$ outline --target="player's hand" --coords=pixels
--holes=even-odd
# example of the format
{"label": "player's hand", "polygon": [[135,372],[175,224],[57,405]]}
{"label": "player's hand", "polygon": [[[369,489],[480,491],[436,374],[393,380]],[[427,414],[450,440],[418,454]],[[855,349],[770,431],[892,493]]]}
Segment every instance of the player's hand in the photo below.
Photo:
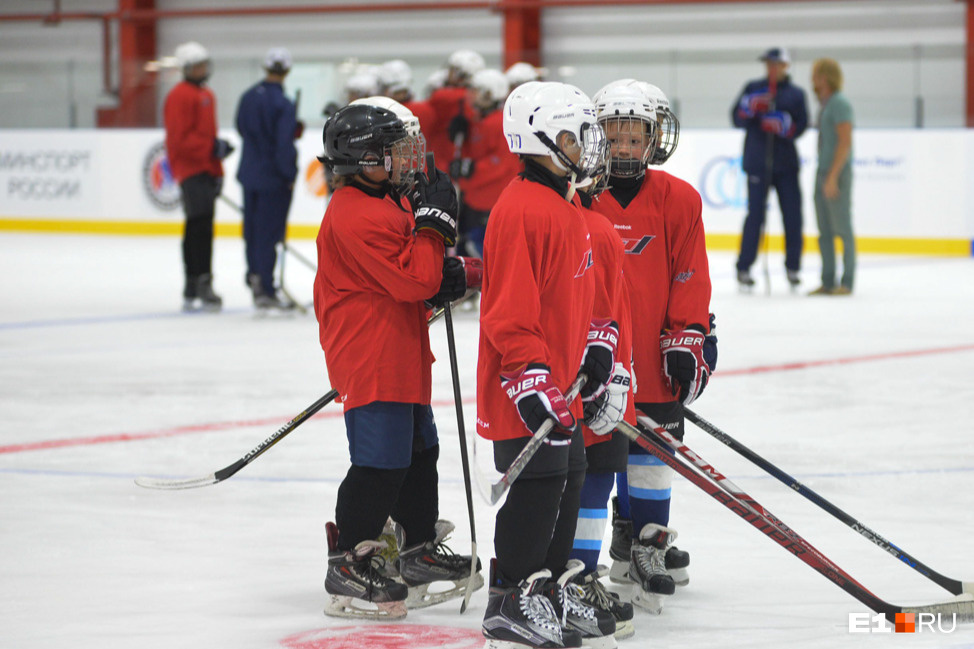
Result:
{"label": "player's hand", "polygon": [[742,96],[738,105],[738,112],[743,118],[748,119],[763,115],[768,112],[770,105],[770,95],[766,93],[750,93]]}
{"label": "player's hand", "polygon": [[794,131],[793,121],[791,117],[787,112],[777,111],[773,111],[765,115],[761,120],[761,129],[766,132],[782,137],[790,137]]}
{"label": "player's hand", "polygon": [[615,360],[619,339],[619,329],[616,322],[608,319],[594,319],[591,323],[586,347],[579,373],[587,376],[588,380],[579,392],[583,402],[588,402],[601,394],[606,388],[615,366]]}
{"label": "player's hand", "polygon": [[607,387],[600,396],[586,403],[584,409],[584,422],[596,435],[604,435],[612,433],[618,423],[622,420],[626,410],[631,381],[629,372],[625,369],[622,363],[616,363],[615,368]]}
{"label": "player's hand", "polygon": [[223,160],[229,156],[235,149],[229,141],[218,138],[213,141],[212,155],[219,160]]}
{"label": "player's hand", "polygon": [[479,289],[482,283],[484,270],[482,259],[470,257],[445,257],[443,268],[443,276],[439,290],[436,294],[427,300],[427,305],[431,307],[438,307],[459,299],[465,294],[468,289]]}
{"label": "player's hand", "polygon": [[546,365],[533,362],[520,371],[501,374],[502,387],[515,406],[524,425],[532,434],[536,433],[548,419],[554,420],[555,426],[545,441],[552,445],[569,445],[576,422],[569,408],[569,404],[561,391],[555,384]]}
{"label": "player's hand", "polygon": [[412,198],[415,218],[415,231],[432,233],[441,237],[447,247],[455,245],[457,237],[457,215],[459,211],[459,202],[455,187],[447,174],[435,167],[431,154],[427,156],[426,173],[418,175]]}
{"label": "player's hand", "polygon": [[706,337],[700,325],[690,325],[690,328],[672,332],[663,332],[660,337],[660,347],[662,355],[662,369],[663,377],[674,395],[685,405],[689,405],[702,394],[708,382],[711,370],[703,355],[703,350]]}

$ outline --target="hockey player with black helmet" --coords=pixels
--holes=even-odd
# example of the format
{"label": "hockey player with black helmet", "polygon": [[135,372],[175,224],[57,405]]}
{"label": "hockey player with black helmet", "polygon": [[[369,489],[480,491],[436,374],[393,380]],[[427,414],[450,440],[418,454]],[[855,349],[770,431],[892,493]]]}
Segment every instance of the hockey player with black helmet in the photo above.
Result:
{"label": "hockey player with black helmet", "polygon": [[[328,523],[329,563],[325,585],[329,598],[325,611],[331,616],[391,619],[405,617],[407,607],[418,608],[464,595],[465,589],[479,587],[484,582],[478,573],[470,577],[471,557],[456,555],[442,544],[453,525],[438,523],[437,461],[440,449],[430,404],[432,361],[424,300],[439,292],[445,249],[456,241],[457,193],[445,173],[431,170],[425,175],[422,140],[412,137],[395,112],[363,104],[344,107],[329,119],[323,131],[324,162],[336,185],[317,237],[318,269],[314,285],[314,305],[329,378],[344,405],[351,466],[338,490],[335,523]],[[377,541],[389,516],[401,524],[405,539],[396,564],[401,581],[392,580],[382,568],[384,541]],[[452,589],[431,594],[429,584],[445,580],[452,583]],[[404,195],[411,197],[415,215],[404,209]]]}

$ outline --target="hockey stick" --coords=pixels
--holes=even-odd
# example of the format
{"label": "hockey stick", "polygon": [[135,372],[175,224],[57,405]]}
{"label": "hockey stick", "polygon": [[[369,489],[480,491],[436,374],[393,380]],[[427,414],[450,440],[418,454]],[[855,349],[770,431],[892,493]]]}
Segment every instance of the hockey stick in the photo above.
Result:
{"label": "hockey stick", "polygon": [[[264,440],[237,461],[213,473],[195,478],[172,480],[144,476],[135,478],[136,485],[146,488],[166,490],[177,490],[203,487],[219,483],[231,477],[285,437],[337,397],[339,392],[332,389],[316,401],[273,434]],[[428,324],[432,324],[445,314],[445,309],[439,308],[432,313],[428,320]]]}
{"label": "hockey stick", "polygon": [[[549,417],[542,425],[512,462],[509,467],[497,482],[491,485],[489,504],[494,505],[521,473],[537,451],[555,425],[555,421]],[[565,396],[567,403],[573,401],[580,391],[587,378],[584,374],[580,374],[573,383]]]}
{"label": "hockey stick", "polygon": [[685,416],[693,423],[713,437],[762,469],[854,530],[880,548],[953,594],[974,593],[974,582],[963,582],[945,576],[929,567],[826,499],[703,418],[685,407]]}
{"label": "hockey stick", "polygon": [[460,609],[461,614],[465,612],[472,594],[472,590],[469,586],[473,579],[476,572],[477,558],[477,551],[476,530],[472,497],[470,469],[467,452],[465,427],[462,408],[462,396],[459,380],[458,365],[451,306],[448,302],[443,308],[447,338],[459,435],[461,460],[471,536],[471,559],[470,576]]}
{"label": "hockey stick", "polygon": [[[616,428],[632,441],[658,458],[798,558],[874,611],[882,614],[893,622],[897,613],[956,615],[957,622],[974,622],[974,595],[964,594],[942,603],[917,606],[898,606],[880,599],[844,571],[788,526],[669,433],[646,417],[639,418],[652,423],[653,429],[643,431],[623,421]],[[699,472],[676,456],[675,451],[690,460]]]}
{"label": "hockey stick", "polygon": [[[763,272],[765,279],[766,295],[771,296],[771,286],[769,264],[769,245],[767,229],[768,218],[767,211],[767,204],[773,180],[774,149],[775,137],[774,133],[767,133],[767,142],[765,162],[765,185],[766,189],[765,204],[765,216],[761,231],[761,241],[763,249]],[[775,111],[777,88],[777,73],[769,75],[769,111]],[[778,191],[776,186],[775,191]]]}

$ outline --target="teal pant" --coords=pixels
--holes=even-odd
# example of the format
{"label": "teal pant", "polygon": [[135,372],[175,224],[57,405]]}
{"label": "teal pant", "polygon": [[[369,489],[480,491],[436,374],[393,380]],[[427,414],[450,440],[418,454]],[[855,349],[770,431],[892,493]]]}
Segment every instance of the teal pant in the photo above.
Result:
{"label": "teal pant", "polygon": [[849,290],[853,289],[856,266],[856,254],[855,241],[852,228],[851,202],[852,186],[852,174],[851,167],[847,167],[840,175],[838,181],[839,195],[834,199],[826,199],[822,190],[826,174],[820,171],[816,176],[814,202],[819,233],[819,245],[822,261],[822,285],[827,288],[835,288],[836,282],[835,237],[841,238],[843,246],[843,270],[840,283]]}

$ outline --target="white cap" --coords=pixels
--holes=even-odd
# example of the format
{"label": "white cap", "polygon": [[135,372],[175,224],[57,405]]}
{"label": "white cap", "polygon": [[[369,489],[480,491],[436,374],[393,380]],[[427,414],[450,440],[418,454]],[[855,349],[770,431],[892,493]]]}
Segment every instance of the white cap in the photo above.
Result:
{"label": "white cap", "polygon": [[791,62],[790,53],[786,48],[780,47],[775,47],[766,51],[759,59],[759,60],[767,62],[778,62],[788,64]]}
{"label": "white cap", "polygon": [[205,62],[210,59],[208,51],[202,45],[197,42],[187,42],[178,46],[175,51],[175,56],[179,63],[183,68]]}
{"label": "white cap", "polygon": [[292,66],[292,58],[290,53],[286,48],[280,47],[275,47],[268,50],[265,56],[263,66],[265,70],[279,74],[285,72],[289,71]]}

